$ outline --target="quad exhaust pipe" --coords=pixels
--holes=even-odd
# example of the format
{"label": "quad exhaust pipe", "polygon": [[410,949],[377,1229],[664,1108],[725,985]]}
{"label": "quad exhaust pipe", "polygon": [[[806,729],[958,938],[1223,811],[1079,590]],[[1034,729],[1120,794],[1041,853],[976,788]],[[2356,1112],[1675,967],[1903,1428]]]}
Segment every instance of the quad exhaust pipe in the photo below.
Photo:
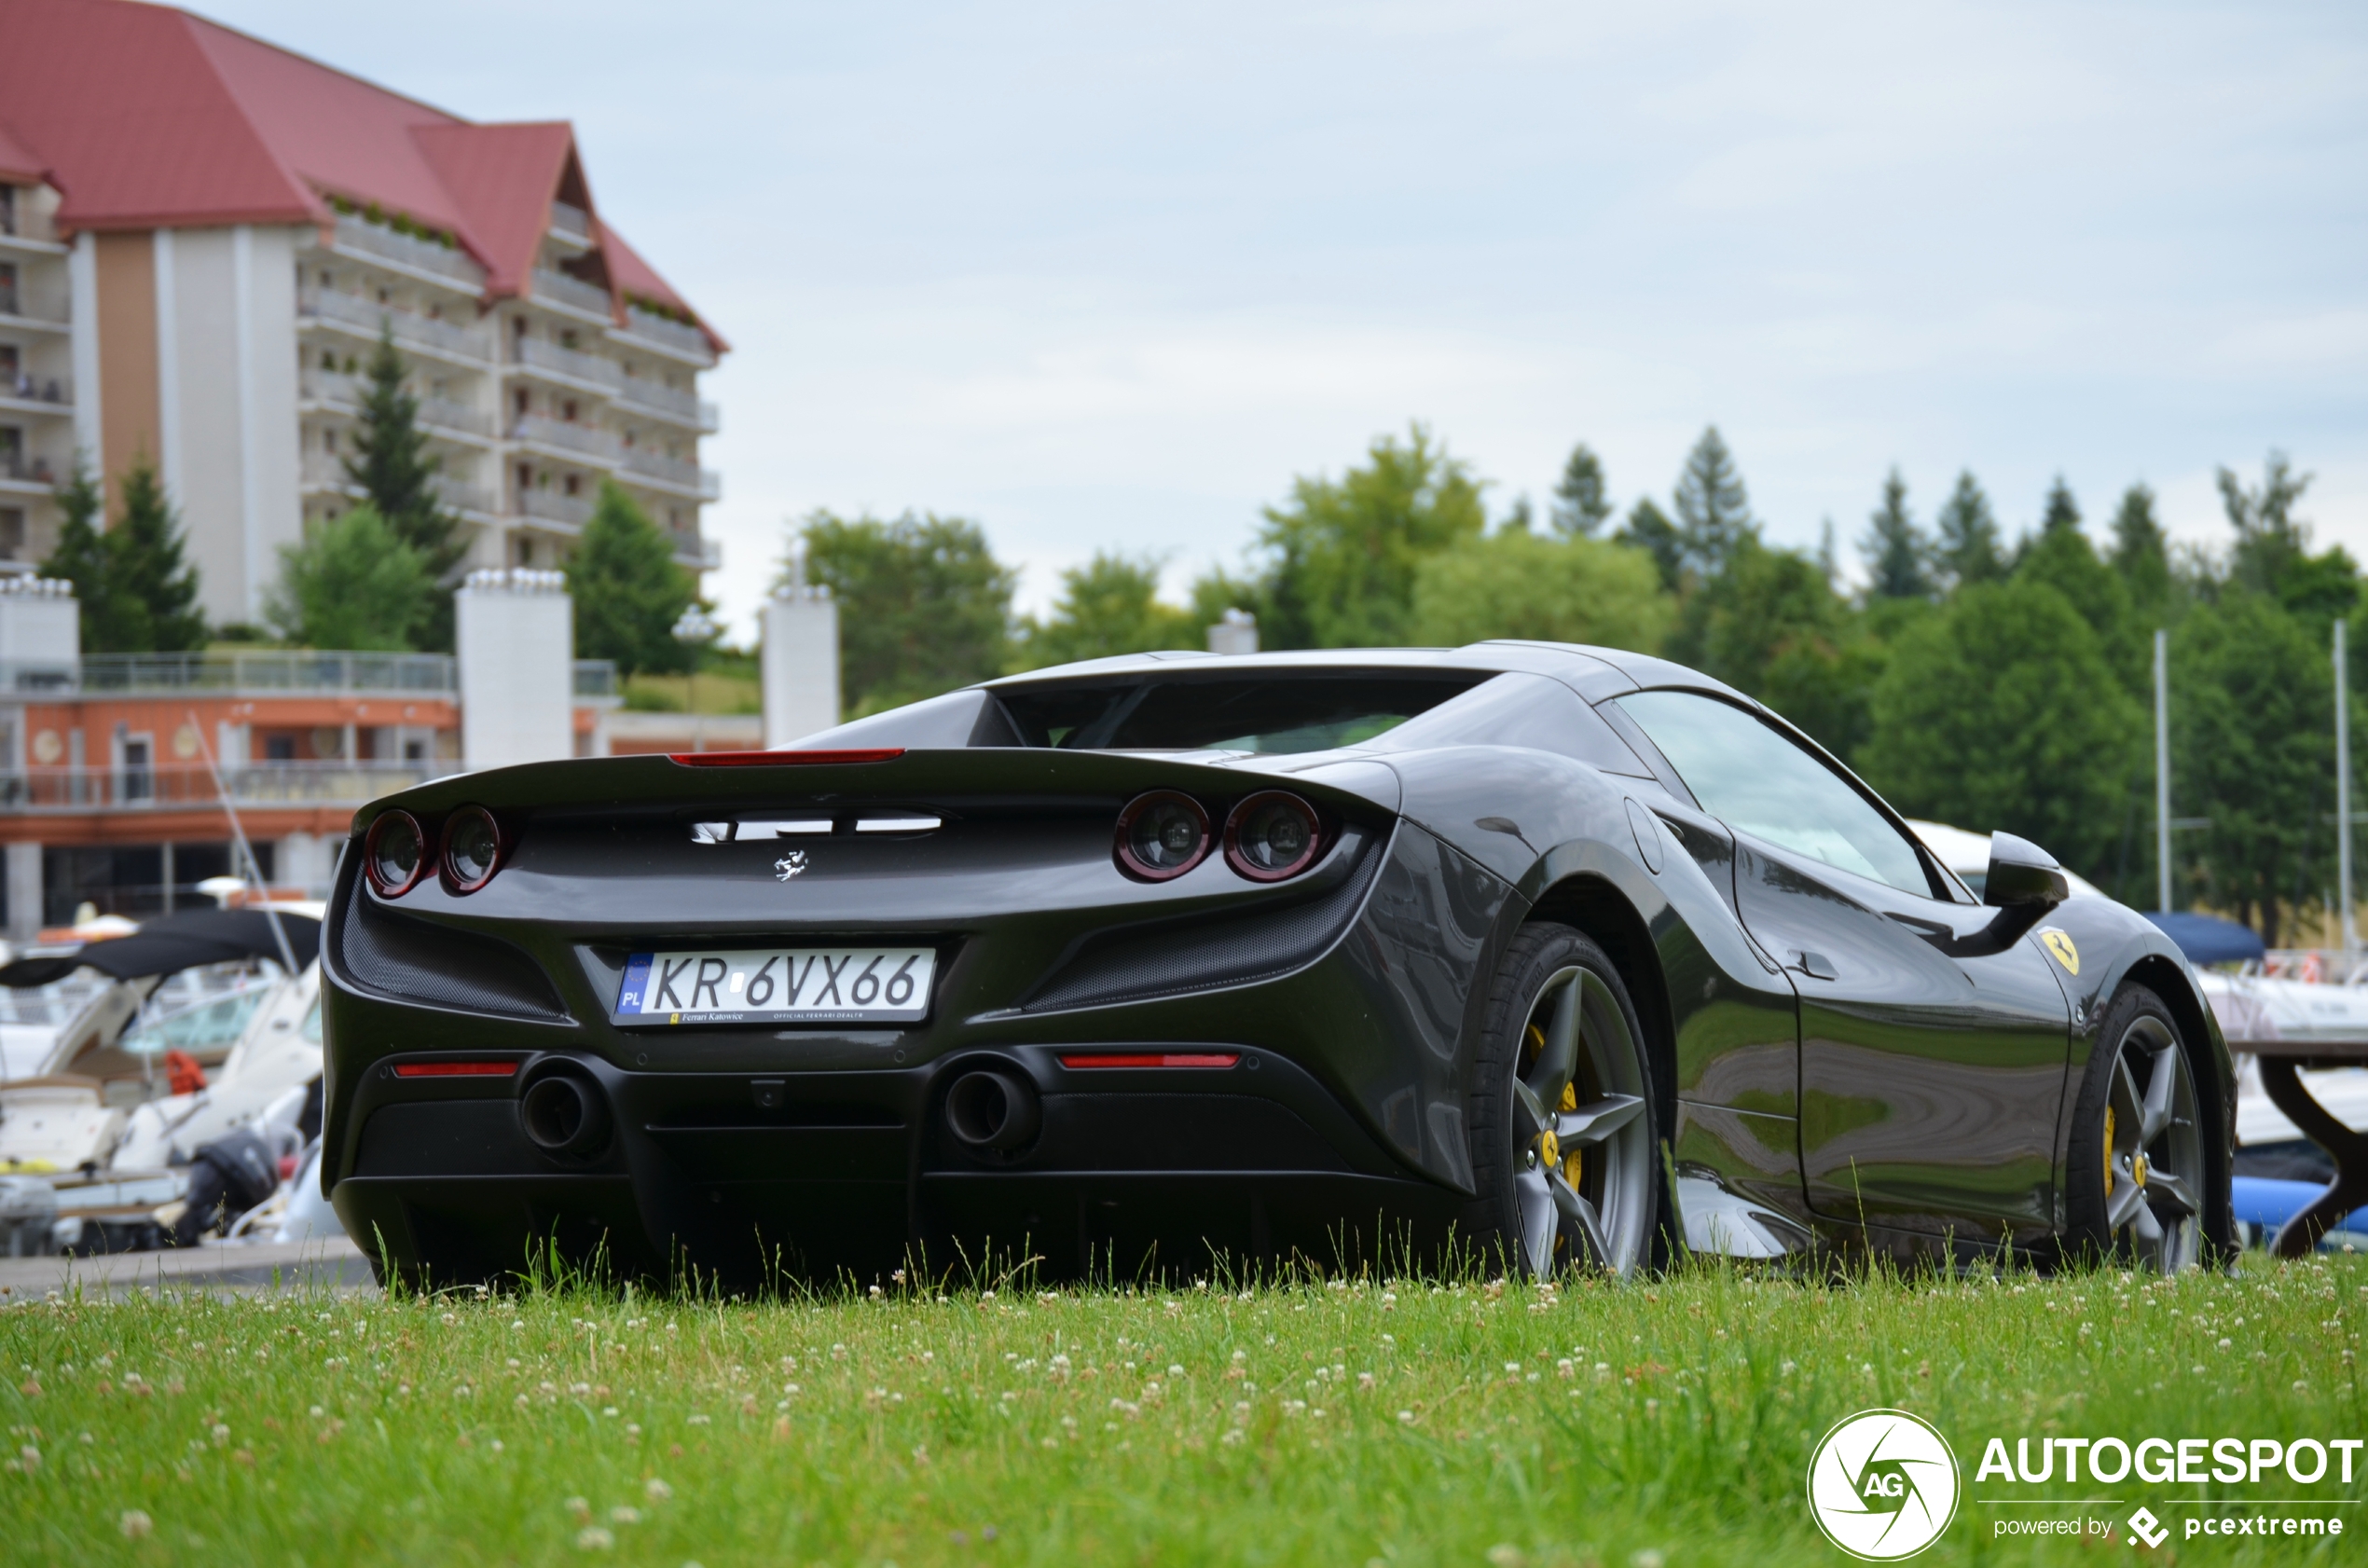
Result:
{"label": "quad exhaust pipe", "polygon": [[1024,1148],[1034,1140],[1042,1125],[1042,1102],[1034,1083],[1021,1073],[981,1067],[965,1072],[954,1080],[946,1095],[944,1113],[947,1127],[958,1142],[974,1150],[1008,1153]]}

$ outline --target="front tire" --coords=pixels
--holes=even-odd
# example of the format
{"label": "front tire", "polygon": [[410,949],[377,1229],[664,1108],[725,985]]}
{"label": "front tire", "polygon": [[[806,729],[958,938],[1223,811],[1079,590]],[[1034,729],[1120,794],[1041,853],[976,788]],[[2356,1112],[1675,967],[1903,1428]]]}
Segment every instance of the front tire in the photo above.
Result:
{"label": "front tire", "polygon": [[2207,1175],[2202,1114],[2192,1064],[2171,1012],[2153,991],[2135,984],[2124,986],[2106,1008],[2073,1112],[2067,1177],[2068,1243],[2072,1255],[2171,1274],[2196,1266],[2206,1239]]}
{"label": "front tire", "polygon": [[1474,1226],[1480,1245],[1509,1260],[1509,1268],[1539,1279],[1582,1262],[1623,1278],[1652,1263],[1670,1211],[1661,1166],[1658,1089],[1644,1036],[1623,979],[1598,943],[1569,926],[1538,921],[1516,933],[1490,987],[1469,1109],[1475,1186]]}

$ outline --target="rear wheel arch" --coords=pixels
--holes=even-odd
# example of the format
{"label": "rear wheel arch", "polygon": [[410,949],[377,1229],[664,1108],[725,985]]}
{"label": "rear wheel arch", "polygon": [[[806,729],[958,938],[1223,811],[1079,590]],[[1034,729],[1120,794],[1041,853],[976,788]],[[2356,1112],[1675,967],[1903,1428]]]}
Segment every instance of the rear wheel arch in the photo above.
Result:
{"label": "rear wheel arch", "polygon": [[1595,942],[1618,969],[1645,1033],[1646,1049],[1651,1054],[1656,1090],[1665,1118],[1673,1111],[1674,1033],[1673,1015],[1657,948],[1645,921],[1632,903],[1612,883],[1599,876],[1583,873],[1570,876],[1546,889],[1521,917],[1522,923],[1549,921],[1570,926]]}

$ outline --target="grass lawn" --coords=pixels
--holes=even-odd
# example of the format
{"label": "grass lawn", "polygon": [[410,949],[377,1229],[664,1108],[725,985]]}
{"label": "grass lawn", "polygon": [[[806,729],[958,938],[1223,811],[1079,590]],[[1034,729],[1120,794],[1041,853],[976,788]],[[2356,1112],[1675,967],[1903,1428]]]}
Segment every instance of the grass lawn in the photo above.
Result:
{"label": "grass lawn", "polygon": [[[1026,1563],[1588,1564],[1604,1568],[1848,1561],[1815,1531],[1803,1499],[1807,1458],[1838,1418],[1892,1405],[1929,1419],[1955,1447],[1965,1501],[1924,1561],[2368,1561],[2368,1463],[2308,1487],[2273,1472],[2258,1484],[2011,1484],[1975,1477],[1989,1438],[2368,1437],[2356,1352],[2368,1307],[2368,1259],[2272,1265],[2254,1259],[2234,1278],[2196,1274],[2168,1285],[2113,1272],[2046,1281],[1795,1283],[1709,1267],[1631,1286],[1318,1282],[1250,1290],[916,1292],[750,1306],[562,1290],[489,1300],[331,1298],[55,1300],[0,1307],[8,1461],[0,1477],[0,1561],[300,1564],[371,1562]],[[2301,1498],[2347,1523],[2342,1540],[2173,1538],[2158,1552],[2111,1541],[1994,1537],[1995,1520],[2081,1515],[2031,1506],[2043,1498],[2112,1498],[2084,1511],[2118,1523],[2142,1502],[2172,1524],[2216,1501]]]}

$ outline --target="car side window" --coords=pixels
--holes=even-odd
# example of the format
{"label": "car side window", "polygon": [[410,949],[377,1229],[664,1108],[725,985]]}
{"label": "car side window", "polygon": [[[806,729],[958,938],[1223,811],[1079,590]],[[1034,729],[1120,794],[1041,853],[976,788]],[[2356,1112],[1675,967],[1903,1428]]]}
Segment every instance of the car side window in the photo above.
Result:
{"label": "car side window", "polygon": [[1786,736],[1741,708],[1698,693],[1654,690],[1614,699],[1664,754],[1705,810],[1739,832],[1918,896],[1934,897],[1932,883],[1913,845],[1853,787]]}

